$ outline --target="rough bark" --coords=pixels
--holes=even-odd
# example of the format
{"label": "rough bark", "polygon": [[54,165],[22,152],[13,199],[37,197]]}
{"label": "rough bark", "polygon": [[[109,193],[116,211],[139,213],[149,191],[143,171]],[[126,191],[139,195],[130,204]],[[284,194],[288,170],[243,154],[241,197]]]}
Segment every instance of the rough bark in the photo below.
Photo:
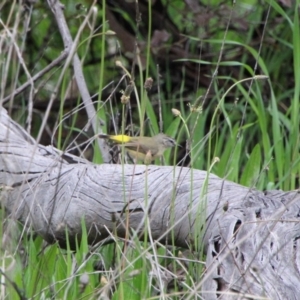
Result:
{"label": "rough bark", "polygon": [[[134,165],[95,165],[85,160],[36,143],[19,125],[10,119],[5,110],[0,108],[0,168],[1,202],[13,219],[18,219],[50,242],[58,240],[63,245],[65,241],[65,227],[71,240],[80,235],[82,226],[80,222],[84,219],[89,232],[89,242],[93,243],[105,239],[114,231],[120,236],[124,236],[127,226],[142,234],[144,232],[145,216],[149,219],[150,233],[154,239],[169,243],[173,232],[175,238],[175,244],[181,247],[204,245],[206,257],[206,275],[199,285],[204,299],[252,299],[259,296],[269,299],[299,299],[300,279],[300,261],[298,252],[300,232],[300,194],[296,191],[285,193],[281,191],[259,192],[219,178],[206,172],[187,168]],[[228,292],[234,292],[231,297]]]}

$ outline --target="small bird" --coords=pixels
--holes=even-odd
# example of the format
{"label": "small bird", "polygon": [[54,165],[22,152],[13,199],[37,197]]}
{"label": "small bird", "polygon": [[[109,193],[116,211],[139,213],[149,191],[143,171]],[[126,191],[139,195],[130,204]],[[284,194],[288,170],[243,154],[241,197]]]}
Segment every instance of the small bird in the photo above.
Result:
{"label": "small bird", "polygon": [[152,137],[133,137],[125,135],[109,135],[101,134],[97,135],[101,138],[104,138],[114,142],[123,146],[130,156],[134,159],[141,160],[148,163],[159,157],[161,157],[166,149],[171,148],[177,145],[174,139],[162,133],[160,133]]}

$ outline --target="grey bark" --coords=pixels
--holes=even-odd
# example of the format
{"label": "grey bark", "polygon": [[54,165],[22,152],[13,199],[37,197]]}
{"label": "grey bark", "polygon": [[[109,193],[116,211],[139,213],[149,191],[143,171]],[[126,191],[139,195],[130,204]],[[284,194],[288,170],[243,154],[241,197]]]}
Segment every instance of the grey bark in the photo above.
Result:
{"label": "grey bark", "polygon": [[199,285],[204,299],[261,299],[300,299],[300,260],[298,252],[300,232],[300,194],[296,191],[287,192],[277,191],[262,192],[247,188],[203,171],[186,168],[168,166],[164,167],[137,165],[95,165],[85,160],[59,151],[52,147],[45,147],[36,143],[23,129],[8,116],[5,110],[0,108],[0,200],[12,219],[16,219],[31,227],[47,241],[65,243],[65,228],[67,228],[71,241],[81,234],[81,222],[84,218],[89,234],[90,244],[106,239],[114,230],[120,237],[125,235],[127,217],[131,228],[142,235],[144,231],[145,218],[149,218],[151,238],[171,244],[173,232],[176,245],[182,247],[192,246],[197,249],[203,244],[206,256],[206,273]]}

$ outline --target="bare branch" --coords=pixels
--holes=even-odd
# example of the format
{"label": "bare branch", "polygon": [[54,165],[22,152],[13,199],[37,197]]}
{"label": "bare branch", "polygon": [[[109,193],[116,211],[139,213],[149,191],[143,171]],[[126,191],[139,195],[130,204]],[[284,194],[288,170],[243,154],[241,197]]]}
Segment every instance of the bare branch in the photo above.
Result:
{"label": "bare branch", "polygon": [[[57,0],[47,0],[48,4],[52,11],[55,17],[66,51],[68,51],[73,58],[72,60],[73,62],[74,74],[77,84],[79,90],[88,115],[89,121],[92,125],[93,129],[96,134],[102,132],[100,127],[97,124],[97,115],[92,101],[88,90],[85,82],[80,60],[76,52],[77,45],[80,34],[78,33],[74,43],[67,24],[63,12],[63,5]],[[101,139],[97,139],[98,144],[101,151],[104,162],[110,162],[109,150],[105,142]],[[80,27],[78,31],[80,33],[86,25],[91,14],[93,8],[91,8],[88,14],[83,22]]]}

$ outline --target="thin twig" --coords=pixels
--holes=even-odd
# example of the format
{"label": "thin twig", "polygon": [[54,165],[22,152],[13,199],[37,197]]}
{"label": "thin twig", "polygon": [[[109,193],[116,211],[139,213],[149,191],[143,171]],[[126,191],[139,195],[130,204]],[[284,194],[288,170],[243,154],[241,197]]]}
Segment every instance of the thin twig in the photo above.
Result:
{"label": "thin twig", "polygon": [[[3,27],[5,31],[10,38],[14,47],[15,50],[18,57],[19,64],[21,65],[28,79],[29,84],[31,87],[29,95],[28,103],[32,103],[33,102],[34,84],[30,73],[27,67],[23,58],[21,50],[18,46],[17,42],[16,41],[17,31],[18,33],[17,26],[18,22],[15,22],[15,26],[13,27],[12,31],[5,25],[1,19],[0,18],[0,23]],[[17,17],[18,20],[19,16],[20,12],[18,12]],[[28,132],[30,132],[30,125],[28,128]],[[29,114],[31,113],[29,110]]]}
{"label": "thin twig", "polygon": [[68,55],[68,53],[65,49],[60,55],[59,57],[58,57],[54,60],[42,70],[35,75],[33,77],[18,88],[13,91],[13,93],[6,97],[2,100],[2,103],[5,103],[9,101],[9,100],[23,92],[30,84],[31,86],[31,81],[35,82],[36,81],[41,78],[41,77],[63,61]]}

